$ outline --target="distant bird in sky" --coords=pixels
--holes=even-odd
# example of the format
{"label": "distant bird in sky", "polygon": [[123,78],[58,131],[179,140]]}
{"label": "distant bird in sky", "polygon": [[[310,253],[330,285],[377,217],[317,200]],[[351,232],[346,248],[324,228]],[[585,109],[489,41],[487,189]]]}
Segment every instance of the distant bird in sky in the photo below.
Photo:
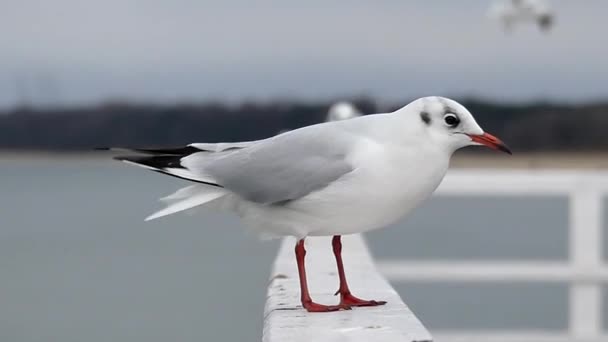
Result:
{"label": "distant bird in sky", "polygon": [[[241,217],[251,229],[266,237],[292,236],[296,238],[295,254],[299,273],[302,306],[310,312],[324,312],[350,308],[354,306],[371,306],[384,305],[384,301],[366,300],[353,296],[347,283],[341,255],[341,235],[366,232],[384,227],[407,215],[436,189],[446,174],[451,156],[458,149],[472,145],[484,145],[493,149],[510,153],[508,147],[499,139],[483,131],[466,108],[454,101],[443,97],[426,97],[417,100],[394,112],[365,116],[313,125],[290,131],[264,140],[233,143],[194,143],[183,147],[170,149],[134,149],[130,151],[145,154],[120,156],[116,159],[168,175],[187,180],[194,183],[164,198],[168,206],[145,219],[150,220],[199,206],[232,211]],[[306,236],[333,236],[332,244],[338,271],[340,301],[338,305],[324,305],[313,302],[308,290],[305,268],[305,240]]]}
{"label": "distant bird in sky", "polygon": [[351,102],[342,101],[334,104],[329,108],[326,121],[334,121],[350,119],[363,115]]}
{"label": "distant bird in sky", "polygon": [[510,30],[518,23],[532,22],[537,24],[542,31],[549,31],[555,23],[555,15],[548,2],[544,0],[498,0],[491,5],[489,12],[489,16],[501,21],[506,30]]}

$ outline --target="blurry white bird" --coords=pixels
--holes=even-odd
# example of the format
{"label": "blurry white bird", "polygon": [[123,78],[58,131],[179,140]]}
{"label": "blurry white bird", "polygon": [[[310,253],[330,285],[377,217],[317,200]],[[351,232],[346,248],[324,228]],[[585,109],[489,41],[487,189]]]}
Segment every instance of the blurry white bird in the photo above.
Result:
{"label": "blurry white bird", "polygon": [[493,3],[489,11],[489,16],[501,21],[506,30],[510,30],[516,23],[523,22],[533,22],[539,25],[540,29],[544,31],[550,30],[553,25],[555,20],[555,16],[547,1],[543,0],[501,0]]}
{"label": "blurry white bird", "polygon": [[[345,120],[357,117],[363,115],[354,105],[348,102],[342,101],[341,102],[337,102],[330,106],[325,120],[326,122],[333,121]],[[281,134],[290,131],[287,129],[283,129],[277,134]]]}
{"label": "blurry white bird", "polygon": [[361,116],[362,114],[354,105],[348,102],[342,101],[334,104],[329,108],[326,121],[336,121],[350,119]]}
{"label": "blurry white bird", "polygon": [[[131,151],[150,154],[142,156],[122,156],[115,159],[197,183],[180,190],[164,199],[169,206],[146,219],[150,220],[201,205],[234,211],[252,228],[263,235],[272,237],[293,236],[298,239],[295,249],[300,278],[302,306],[309,311],[331,311],[359,306],[376,306],[386,302],[360,299],[352,295],[347,284],[342,263],[340,235],[365,232],[383,227],[401,218],[430,196],[440,183],[447,171],[451,155],[460,148],[471,145],[485,145],[493,149],[510,153],[509,149],[497,138],[483,131],[466,108],[452,100],[440,97],[425,97],[417,100],[394,112],[359,117],[348,120],[328,122],[293,130],[264,140],[235,143],[194,143],[184,147],[172,149],[136,149]],[[330,306],[314,303],[309,294],[306,280],[304,260],[304,239],[308,236],[333,236],[333,247],[339,272],[341,301],[339,305]]]}

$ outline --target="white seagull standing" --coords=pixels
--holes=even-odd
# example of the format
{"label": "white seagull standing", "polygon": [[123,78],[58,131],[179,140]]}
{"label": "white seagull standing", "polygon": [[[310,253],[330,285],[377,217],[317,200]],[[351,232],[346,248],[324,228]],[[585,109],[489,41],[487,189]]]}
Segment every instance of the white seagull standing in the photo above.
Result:
{"label": "white seagull standing", "polygon": [[[373,306],[385,304],[385,301],[363,300],[352,295],[347,283],[341,257],[341,235],[359,233],[381,228],[401,218],[430,196],[440,183],[448,169],[450,158],[456,150],[469,145],[485,145],[494,149],[510,153],[505,144],[495,137],[484,132],[467,109],[455,101],[441,97],[426,97],[417,100],[394,112],[359,117],[348,120],[328,122],[296,129],[264,140],[234,143],[194,143],[181,148],[169,149],[134,149],[130,151],[148,154],[141,156],[122,156],[115,159],[197,183],[182,189],[163,199],[169,206],[146,219],[150,220],[202,205],[234,211],[252,228],[262,235],[272,237],[293,236],[297,238],[295,252],[300,280],[302,306],[310,312],[324,312],[350,308],[354,306]],[[304,262],[305,254],[304,239],[308,236],[333,236],[332,244],[338,268],[340,303],[336,305],[324,305],[313,302],[308,291]]]}

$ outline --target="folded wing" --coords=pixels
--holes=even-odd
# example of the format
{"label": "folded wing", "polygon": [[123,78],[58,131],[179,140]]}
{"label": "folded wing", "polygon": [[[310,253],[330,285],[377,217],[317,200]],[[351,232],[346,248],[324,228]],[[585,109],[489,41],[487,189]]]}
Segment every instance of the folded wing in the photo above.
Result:
{"label": "folded wing", "polygon": [[176,177],[221,188],[239,196],[243,199],[262,204],[279,204],[298,199],[312,192],[323,188],[352,171],[354,167],[346,160],[351,138],[347,133],[334,131],[331,135],[323,134],[323,130],[301,129],[258,141],[228,144],[192,144],[184,147],[171,149],[138,149],[133,151],[150,154],[141,156],[121,156],[116,159]]}
{"label": "folded wing", "polygon": [[347,144],[338,144],[339,139],[331,139],[333,136],[309,135],[307,130],[292,134],[284,134],[226,155],[208,164],[203,162],[198,165],[197,155],[186,158],[182,161],[192,169],[200,169],[212,178],[219,184],[232,192],[247,200],[263,204],[278,204],[298,199],[314,191],[322,189],[352,171],[353,167],[347,160]]}

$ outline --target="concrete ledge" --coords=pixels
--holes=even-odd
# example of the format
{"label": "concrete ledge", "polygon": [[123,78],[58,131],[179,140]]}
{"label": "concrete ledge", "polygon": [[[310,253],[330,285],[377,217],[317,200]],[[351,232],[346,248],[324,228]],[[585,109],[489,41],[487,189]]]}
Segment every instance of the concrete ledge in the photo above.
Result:
{"label": "concrete ledge", "polygon": [[[299,284],[294,253],[295,239],[284,239],[274,264],[270,282],[264,316],[263,342],[302,341],[401,341],[420,342],[433,341],[430,334],[377,269],[361,236],[360,235],[343,236],[343,257],[347,276],[351,289],[355,295],[363,298],[389,301],[385,306],[366,308],[356,308],[352,310],[329,313],[308,313],[301,307],[299,299]],[[331,238],[319,237],[306,239],[308,281],[313,300],[323,304],[336,304],[339,298],[333,295],[338,286],[336,267],[331,247]]]}

